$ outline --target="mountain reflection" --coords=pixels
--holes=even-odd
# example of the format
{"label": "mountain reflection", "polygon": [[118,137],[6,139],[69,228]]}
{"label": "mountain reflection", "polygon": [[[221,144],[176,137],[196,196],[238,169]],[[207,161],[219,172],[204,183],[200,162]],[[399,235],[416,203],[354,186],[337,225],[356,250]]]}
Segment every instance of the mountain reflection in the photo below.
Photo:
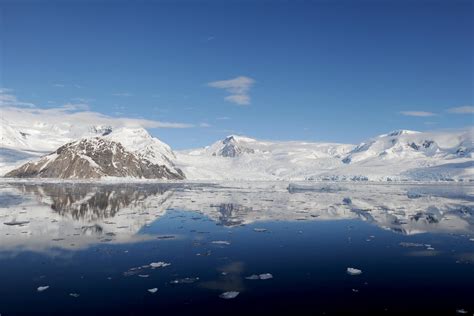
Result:
{"label": "mountain reflection", "polygon": [[151,196],[162,195],[173,188],[169,185],[138,186],[136,185],[103,185],[93,186],[86,184],[65,185],[51,184],[39,185],[22,185],[17,187],[22,193],[36,196],[38,200],[50,205],[52,210],[63,216],[69,216],[74,219],[94,221],[114,217],[121,209],[130,208],[134,209],[138,207]]}
{"label": "mountain reflection", "polygon": [[160,219],[169,210],[180,210],[197,212],[217,225],[232,227],[267,221],[316,221],[339,220],[361,220],[393,232],[408,235],[428,232],[433,233],[472,233],[474,229],[474,203],[472,186],[431,186],[364,184],[285,185],[281,183],[225,185],[195,184],[84,184],[63,183],[59,184],[45,184],[5,183],[0,186],[0,233],[3,237],[0,249],[20,247],[36,250],[49,247],[80,248],[99,242],[132,242],[154,238],[142,232],[143,228]]}

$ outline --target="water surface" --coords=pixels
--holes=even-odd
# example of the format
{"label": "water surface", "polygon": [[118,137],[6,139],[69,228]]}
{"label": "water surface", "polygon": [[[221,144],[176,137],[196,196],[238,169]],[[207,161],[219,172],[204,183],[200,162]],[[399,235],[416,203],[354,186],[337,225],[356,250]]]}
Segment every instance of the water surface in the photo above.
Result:
{"label": "water surface", "polygon": [[[468,185],[399,185],[341,184],[289,185],[284,183],[172,184],[49,184],[1,183],[0,191],[0,315],[86,315],[265,314],[284,312],[296,314],[327,315],[345,313],[359,314],[442,313],[446,315],[474,311],[474,189]],[[224,292],[239,292],[235,299],[220,298]],[[347,274],[347,268],[362,270],[360,275]],[[49,287],[41,292],[38,287]]]}

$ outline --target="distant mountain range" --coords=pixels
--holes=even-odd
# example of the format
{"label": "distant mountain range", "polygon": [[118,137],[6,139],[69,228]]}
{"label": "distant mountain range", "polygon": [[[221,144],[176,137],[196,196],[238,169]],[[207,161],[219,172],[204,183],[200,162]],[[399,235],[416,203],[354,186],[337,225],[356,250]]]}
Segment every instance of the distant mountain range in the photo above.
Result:
{"label": "distant mountain range", "polygon": [[153,137],[144,128],[116,127],[99,125],[78,127],[69,123],[33,122],[21,125],[2,119],[0,133],[0,173],[6,177],[79,179],[119,177],[123,178],[189,180],[270,180],[395,181],[474,181],[473,142],[474,129],[470,128],[458,131],[420,132],[401,130],[378,136],[358,145],[330,143],[319,143],[290,141],[282,142],[264,141],[236,135],[231,135],[207,147],[174,152],[168,145]]}

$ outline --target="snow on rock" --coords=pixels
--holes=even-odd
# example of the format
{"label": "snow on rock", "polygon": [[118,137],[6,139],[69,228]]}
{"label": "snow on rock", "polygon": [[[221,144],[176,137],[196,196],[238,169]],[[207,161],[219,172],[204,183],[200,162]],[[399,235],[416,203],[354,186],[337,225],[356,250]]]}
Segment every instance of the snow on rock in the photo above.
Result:
{"label": "snow on rock", "polygon": [[110,177],[122,177],[156,179],[183,179],[184,175],[179,170],[162,165],[155,164],[133,152],[126,150],[122,144],[103,137],[92,137],[78,140],[62,146],[54,152],[39,159],[39,160],[26,163],[20,167],[9,172],[4,176],[18,178],[51,178],[74,179],[84,179]]}
{"label": "snow on rock", "polygon": [[399,130],[378,136],[356,146],[347,144],[298,142],[294,141],[282,142],[263,141],[241,136],[232,135],[205,148],[181,151],[177,152],[176,165],[182,169],[188,179],[197,180],[284,180],[292,181],[311,180],[336,181],[401,181],[412,180],[435,181],[474,181],[473,144],[474,128],[469,128],[464,130],[435,132],[420,132],[405,130]]}

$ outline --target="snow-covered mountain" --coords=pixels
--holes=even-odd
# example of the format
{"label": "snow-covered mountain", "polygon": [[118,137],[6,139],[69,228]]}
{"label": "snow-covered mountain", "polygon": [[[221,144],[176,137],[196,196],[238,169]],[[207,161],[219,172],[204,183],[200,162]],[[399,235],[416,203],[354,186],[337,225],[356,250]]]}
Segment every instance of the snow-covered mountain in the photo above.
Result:
{"label": "snow-covered mountain", "polygon": [[[455,131],[419,132],[404,130],[395,131],[372,138],[358,145],[293,141],[280,142],[259,140],[243,136],[231,135],[206,147],[175,152],[167,145],[151,135],[143,128],[107,125],[97,121],[88,125],[83,122],[75,124],[72,120],[56,121],[50,118],[42,120],[35,116],[10,115],[1,118],[0,135],[0,174],[4,174],[42,156],[56,151],[65,144],[70,144],[70,153],[83,147],[76,142],[98,138],[107,149],[101,153],[105,155],[114,148],[124,149],[120,156],[130,158],[136,168],[144,168],[147,164],[163,166],[172,174],[192,180],[311,180],[394,181],[411,180],[436,181],[440,180],[457,181],[474,181],[474,167],[473,163],[474,147],[473,142],[474,128]],[[91,162],[77,154],[59,158],[53,154],[41,159],[29,167],[46,174],[46,170],[58,166],[66,167],[63,163],[59,164],[57,159],[78,159],[94,170],[91,174],[103,176],[110,172],[116,176],[148,177],[143,172],[121,171],[110,171],[101,157],[102,171],[98,172]],[[63,172],[55,172],[51,174],[66,176]],[[122,162],[121,166],[127,166],[129,162]],[[140,161],[148,161],[142,166]],[[89,158],[97,155],[90,153]]]}
{"label": "snow-covered mountain", "polygon": [[262,141],[240,136],[232,135],[205,148],[177,152],[177,164],[189,179],[240,180],[343,180],[364,181],[427,180],[431,181],[444,180],[474,180],[474,166],[473,159],[474,145],[473,140],[474,130],[470,128],[462,131],[420,132],[401,130],[378,136],[356,146],[352,145],[327,143],[289,142],[274,142]]}
{"label": "snow-covered mountain", "polygon": [[262,141],[235,135],[231,135],[205,148],[177,152],[177,165],[189,179],[195,179],[204,180],[208,179],[221,180],[244,180],[248,179],[261,180],[304,179],[306,175],[316,170],[329,170],[343,165],[341,160],[344,155],[348,154],[354,145],[330,143],[317,143],[290,141],[286,142],[278,142]]}
{"label": "snow-covered mountain", "polygon": [[[147,152],[143,152],[141,146],[134,152],[128,150],[119,142],[111,140],[107,137],[98,137],[84,138],[67,144],[62,146],[54,152],[43,157],[38,160],[26,163],[20,167],[9,172],[5,175],[6,177],[35,178],[90,179],[94,178],[113,177],[143,178],[150,179],[184,179],[184,175],[178,169],[166,167],[172,163],[166,160],[166,164],[158,164],[146,159]],[[157,154],[150,156],[157,161],[161,161]]]}
{"label": "snow-covered mountain", "polygon": [[[104,125],[93,125],[87,126],[61,122],[56,123],[28,120],[13,124],[7,120],[2,120],[0,150],[0,171],[8,176],[25,177],[94,178],[109,176],[145,178],[184,179],[182,172],[174,166],[175,155],[169,146],[151,135],[144,128],[130,127],[122,127],[116,128]],[[24,125],[29,122],[30,126]]]}

